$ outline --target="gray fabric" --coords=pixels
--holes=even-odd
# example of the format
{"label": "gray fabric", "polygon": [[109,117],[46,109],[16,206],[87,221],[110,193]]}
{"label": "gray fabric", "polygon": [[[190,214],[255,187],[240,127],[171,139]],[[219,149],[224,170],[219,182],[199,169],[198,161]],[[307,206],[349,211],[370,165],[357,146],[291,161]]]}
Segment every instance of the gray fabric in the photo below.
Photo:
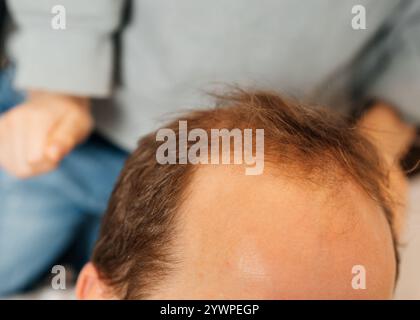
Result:
{"label": "gray fabric", "polygon": [[[50,29],[51,9],[56,0],[9,0],[9,5],[18,27],[10,42],[10,51],[17,63],[17,86],[24,88],[36,88],[103,98],[113,94],[112,101],[101,101],[94,107],[99,130],[121,146],[132,149],[140,136],[154,129],[169,117],[163,115],[211,104],[211,100],[205,93],[230,84],[255,88],[272,89],[303,99],[322,102],[326,96],[340,94],[349,98],[359,86],[353,81],[369,79],[358,96],[373,96],[386,99],[398,106],[410,120],[420,120],[420,111],[417,104],[420,100],[419,79],[420,58],[419,47],[420,23],[418,19],[420,1],[400,0],[211,0],[133,0],[130,20],[122,31],[120,65],[121,85],[113,88],[113,47],[114,35],[123,25],[122,13],[126,0],[61,0],[67,9],[67,30],[59,31]],[[352,6],[363,4],[367,10],[367,30],[352,30]],[[387,59],[371,68],[359,68],[367,64],[362,59],[374,61],[390,55],[393,59]],[[386,23],[399,14],[398,23],[389,24],[384,37],[377,37]],[[386,44],[370,45],[373,40],[378,39]]]}
{"label": "gray fabric", "polygon": [[33,88],[72,93],[81,95],[102,96],[108,96],[111,89],[113,54],[113,43],[112,34],[118,27],[120,23],[120,12],[123,1],[113,0],[65,0],[59,2],[66,7],[66,14],[67,30],[54,30],[51,26],[52,15],[51,10],[58,2],[54,0],[12,0],[7,2],[9,10],[18,27],[16,32],[10,40],[10,52],[16,61],[17,65],[16,85],[20,88]]}
{"label": "gray fabric", "polygon": [[384,43],[384,56],[388,57],[388,63],[386,68],[372,79],[371,86],[366,86],[366,93],[375,98],[381,99],[399,107],[402,114],[409,121],[416,123],[420,123],[420,1],[417,0],[407,1],[409,3],[402,14],[402,18],[397,21],[388,38]]}

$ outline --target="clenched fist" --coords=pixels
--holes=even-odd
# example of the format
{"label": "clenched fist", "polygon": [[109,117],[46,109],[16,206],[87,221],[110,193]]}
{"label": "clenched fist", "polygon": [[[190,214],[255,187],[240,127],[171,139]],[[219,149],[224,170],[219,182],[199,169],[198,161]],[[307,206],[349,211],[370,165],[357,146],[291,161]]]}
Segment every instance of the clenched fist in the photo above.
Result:
{"label": "clenched fist", "polygon": [[90,110],[89,99],[59,94],[35,91],[29,93],[28,100],[24,103],[14,108],[0,116],[0,168],[20,178],[27,178],[53,170],[66,155],[78,144],[88,137],[93,128],[93,120]]}

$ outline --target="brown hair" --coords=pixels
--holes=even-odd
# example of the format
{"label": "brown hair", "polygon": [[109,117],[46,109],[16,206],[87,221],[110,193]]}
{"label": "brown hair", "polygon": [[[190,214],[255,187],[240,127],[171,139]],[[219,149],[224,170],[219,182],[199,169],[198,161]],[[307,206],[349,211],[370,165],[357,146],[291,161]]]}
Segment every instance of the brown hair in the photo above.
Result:
{"label": "brown hair", "polygon": [[[196,166],[190,164],[162,165],[156,161],[156,151],[163,142],[156,141],[156,132],[140,140],[138,147],[127,161],[110,200],[108,209],[103,221],[100,237],[93,254],[93,262],[105,282],[118,297],[130,299],[147,297],[153,289],[158,287],[175,265],[176,259],[171,254],[171,245],[176,233],[177,211],[184,199],[184,193],[188,186]],[[250,128],[264,128],[265,144],[265,158],[274,165],[297,165],[311,173],[324,172],[328,168],[338,168],[357,183],[369,195],[382,206],[389,222],[392,227],[392,215],[389,209],[387,191],[387,175],[381,164],[381,160],[373,145],[366,140],[350,122],[328,110],[316,107],[307,107],[281,97],[275,93],[267,92],[247,92],[238,89],[234,93],[220,97],[216,108],[202,111],[194,111],[181,118],[188,122],[188,130],[199,128],[209,131],[213,128],[239,129]],[[173,130],[178,137],[178,119],[165,127]]]}

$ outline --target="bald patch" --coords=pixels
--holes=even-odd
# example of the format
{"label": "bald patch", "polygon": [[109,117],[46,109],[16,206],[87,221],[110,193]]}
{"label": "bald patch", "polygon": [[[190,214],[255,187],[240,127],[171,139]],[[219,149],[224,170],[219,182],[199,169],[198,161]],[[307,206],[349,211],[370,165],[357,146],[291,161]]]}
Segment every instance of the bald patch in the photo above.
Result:
{"label": "bald patch", "polygon": [[[391,232],[383,212],[356,184],[347,179],[335,179],[340,184],[313,184],[289,177],[269,168],[260,176],[245,176],[239,166],[203,166],[196,171],[187,192],[187,200],[178,212],[179,229],[175,248],[180,261],[173,275],[165,287],[166,297],[171,297],[171,288],[176,288],[182,283],[186,298],[253,298],[257,299],[320,298],[389,298],[392,294],[395,264]],[[353,265],[365,265],[367,272],[368,290],[356,291],[351,286]]]}

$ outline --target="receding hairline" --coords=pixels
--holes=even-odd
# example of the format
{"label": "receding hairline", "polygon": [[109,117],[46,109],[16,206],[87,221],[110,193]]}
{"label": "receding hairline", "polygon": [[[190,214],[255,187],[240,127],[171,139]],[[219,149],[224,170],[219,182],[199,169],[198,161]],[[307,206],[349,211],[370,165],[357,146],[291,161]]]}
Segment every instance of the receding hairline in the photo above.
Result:
{"label": "receding hairline", "polygon": [[[179,276],[178,271],[182,273],[185,266],[183,263],[184,258],[190,261],[191,250],[187,251],[189,256],[185,257],[185,251],[183,247],[192,241],[196,242],[196,237],[191,238],[191,235],[197,233],[201,234],[205,229],[210,228],[205,234],[209,232],[214,235],[217,234],[216,240],[220,240],[221,243],[213,243],[214,250],[218,250],[225,245],[235,247],[236,239],[231,244],[228,240],[232,231],[223,229],[227,220],[233,220],[224,218],[223,215],[234,213],[241,213],[232,202],[232,209],[228,206],[220,212],[215,212],[216,209],[206,205],[206,201],[211,201],[207,197],[201,198],[204,195],[217,193],[209,193],[205,186],[208,183],[217,183],[211,189],[216,192],[228,179],[234,177],[244,178],[242,169],[237,166],[231,165],[225,165],[223,166],[197,166],[184,195],[184,202],[177,213],[178,229],[179,235],[175,241],[174,248],[178,255],[178,263],[173,270],[168,276],[168,281],[167,285],[171,285],[171,280],[174,276],[179,281]],[[309,217],[311,219],[318,220],[318,217],[323,219],[318,222],[324,224],[325,230],[324,236],[331,240],[325,243],[332,245],[334,241],[345,242],[350,246],[352,242],[345,239],[354,232],[355,228],[360,229],[360,228],[370,230],[376,226],[371,223],[367,226],[358,226],[358,222],[361,212],[356,210],[354,204],[362,202],[360,196],[370,201],[372,209],[369,214],[377,215],[376,217],[383,221],[384,217],[379,205],[372,199],[348,176],[346,182],[342,184],[341,196],[337,198],[336,193],[333,192],[333,184],[327,187],[320,185],[323,188],[316,188],[316,185],[308,184],[300,179],[295,179],[289,175],[285,175],[276,168],[272,170],[269,169],[263,176],[249,177],[253,179],[259,180],[267,178],[273,182],[283,181],[278,186],[285,184],[289,185],[293,184],[298,190],[302,190],[302,194],[310,195],[316,192],[323,198],[322,201],[332,201],[326,207],[320,206],[315,216]],[[245,228],[238,226],[239,230],[247,230],[251,227],[255,227],[255,223],[259,222],[260,217],[265,217],[264,212],[258,211],[254,212],[255,216],[249,214],[251,211],[242,217],[248,219]],[[276,211],[278,214],[278,222],[284,222],[285,215],[292,215],[296,213],[291,207],[290,210],[282,212]],[[256,234],[255,237],[261,237],[265,239],[267,234],[273,229],[273,225],[266,225],[262,223],[265,232]],[[384,238],[392,240],[392,233],[387,222],[382,222],[386,225],[384,230],[384,225],[380,223],[382,232],[390,232]],[[220,255],[221,250],[214,253],[214,257],[221,260],[214,265],[223,264],[223,260],[230,258]],[[376,242],[376,246],[372,246],[371,252],[378,257],[378,243]],[[357,260],[358,255],[354,252],[348,252],[349,256],[355,255],[355,264],[361,261]],[[196,257],[200,259],[201,255],[206,255],[207,252],[195,252]],[[216,203],[223,202],[224,198],[211,198]],[[360,239],[361,243],[369,241],[369,231],[368,230],[366,239]],[[308,199],[307,207],[311,208],[314,203]],[[272,241],[279,241],[274,232]],[[278,194],[281,199],[282,189],[278,189]],[[237,239],[247,236],[246,232],[242,235]],[[349,187],[354,190],[351,192],[347,192]],[[258,190],[259,185],[255,184],[255,189]],[[208,207],[209,211],[201,211]],[[244,194],[245,202],[248,195]],[[347,255],[346,251],[339,254]],[[290,229],[291,235],[295,231]],[[188,269],[190,273],[188,273],[191,277],[191,269]],[[339,210],[334,210],[337,205]],[[275,189],[277,184],[272,185]],[[350,194],[354,195],[350,198],[349,198]],[[201,222],[197,222],[197,217]],[[230,227],[232,222],[228,222]],[[295,226],[299,229],[299,224]],[[314,243],[312,245],[316,246],[318,244]],[[212,247],[208,251],[212,252]],[[348,197],[344,196],[348,193]],[[200,272],[207,273],[202,270]],[[206,217],[209,217],[208,222]]]}
{"label": "receding hairline", "polygon": [[[155,141],[155,134],[151,134],[141,140],[139,146],[128,162],[124,169],[112,198],[99,244],[95,250],[94,261],[106,280],[111,284],[119,287],[123,297],[145,296],[154,285],[148,279],[159,273],[161,268],[157,268],[156,262],[160,259],[169,263],[174,261],[165,259],[174,234],[164,232],[164,228],[172,229],[172,223],[178,212],[173,209],[183,201],[186,188],[196,169],[195,165],[157,165],[155,157],[156,148],[160,145]],[[266,131],[266,137],[271,138],[272,142],[266,150],[274,155],[279,155],[276,146],[282,145],[283,140],[278,141],[278,133],[284,133],[291,144],[296,144],[296,154],[290,153],[294,148],[290,148],[284,151],[292,162],[299,159],[306,164],[306,168],[312,168],[309,160],[313,156],[318,159],[316,167],[323,166],[322,157],[318,152],[328,150],[332,152],[330,161],[340,163],[371,197],[380,203],[386,204],[381,171],[377,165],[376,151],[365,139],[342,120],[337,121],[328,113],[294,104],[271,92],[246,92],[242,91],[222,99],[218,109],[194,112],[165,126],[176,130],[178,120],[187,120],[190,125],[188,129],[201,128],[225,128],[229,129],[246,127],[257,128],[262,125],[271,129]],[[147,229],[147,225],[140,225],[139,219],[151,222],[150,235],[140,234],[136,237],[145,236],[145,247],[130,245],[127,232],[135,233],[129,223],[117,230],[111,225],[125,220],[129,220]],[[131,268],[124,257],[113,251],[111,241],[124,241],[124,250],[139,249],[140,253],[132,252],[134,260],[141,255],[149,267],[142,270],[137,269],[132,277],[127,270]],[[141,282],[140,288],[125,290],[130,278],[133,282],[136,275]],[[164,182],[172,183],[175,187],[176,191],[167,188],[163,195],[155,189],[162,187]],[[153,216],[163,220],[163,224],[156,225]],[[124,270],[124,274],[117,274],[115,269]],[[132,237],[133,242],[142,242]],[[164,197],[172,198],[167,202]],[[386,219],[392,219],[391,214]],[[100,254],[106,254],[102,259]],[[173,208],[161,207],[165,205]],[[157,229],[158,235],[154,234]]]}

